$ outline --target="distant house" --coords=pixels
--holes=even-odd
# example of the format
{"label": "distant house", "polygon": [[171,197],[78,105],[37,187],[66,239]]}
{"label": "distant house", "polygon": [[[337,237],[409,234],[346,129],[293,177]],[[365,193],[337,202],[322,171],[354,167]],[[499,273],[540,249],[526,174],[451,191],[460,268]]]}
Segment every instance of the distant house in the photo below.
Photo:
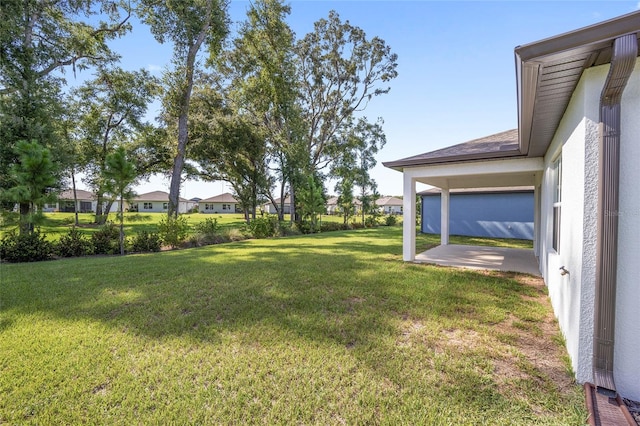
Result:
{"label": "distant house", "polygon": [[[45,204],[43,208],[43,212],[70,212],[87,213],[95,212],[97,207],[97,200],[95,194],[86,190],[76,189],[77,205],[76,204],[77,209],[74,206],[74,193],[72,189],[68,189],[59,193],[57,202]],[[111,211],[117,211],[119,202],[115,201],[112,204]],[[104,201],[103,206],[107,204]]]}
{"label": "distant house", "polygon": [[74,206],[74,194],[73,190],[69,189],[62,192],[58,197],[58,211],[63,212],[73,212],[86,213],[95,212],[97,205],[97,200],[94,194],[88,191],[76,189],[77,206]]}
{"label": "distant house", "polygon": [[[277,214],[277,210],[271,202],[267,202],[261,206],[262,210],[266,213],[271,214]],[[284,214],[290,214],[291,210],[291,201],[290,197],[286,197],[284,201]],[[278,206],[279,207],[281,202],[281,198],[276,198],[275,202]]]}
{"label": "distant house", "polygon": [[[338,203],[338,196],[334,196],[327,199],[326,204],[326,208],[327,214],[333,215],[342,213],[342,207]],[[355,207],[355,213],[361,210],[361,206],[362,204],[360,200],[354,198],[353,203]]]}
{"label": "distant house", "polygon": [[198,201],[198,212],[207,214],[212,213],[242,213],[238,200],[230,193],[224,193],[219,195]]}
{"label": "distant house", "polygon": [[382,197],[376,200],[376,204],[380,212],[384,214],[402,214],[403,210],[403,200],[392,196]]}
{"label": "distant house", "polygon": [[[161,191],[154,191],[147,193],[138,195],[131,200],[129,204],[129,211],[133,211],[151,213],[159,212],[160,213],[168,211],[169,195],[168,193]],[[192,209],[195,205],[195,203],[180,197],[179,200],[178,213],[186,213]]]}
{"label": "distant house", "polygon": [[[526,239],[533,240],[534,230],[534,186],[529,187],[450,189],[450,206],[449,229],[450,234],[455,235],[482,237]],[[441,234],[441,188],[432,188],[418,194],[422,199],[421,222],[421,232],[429,234]]]}
{"label": "distant house", "polygon": [[[45,212],[75,212],[74,205],[74,197],[73,190],[68,189],[61,192],[58,196],[57,202],[49,203],[44,205],[43,210]],[[80,213],[87,213],[95,211],[97,203],[95,196],[93,193],[84,190],[76,189],[77,201],[77,211]]]}

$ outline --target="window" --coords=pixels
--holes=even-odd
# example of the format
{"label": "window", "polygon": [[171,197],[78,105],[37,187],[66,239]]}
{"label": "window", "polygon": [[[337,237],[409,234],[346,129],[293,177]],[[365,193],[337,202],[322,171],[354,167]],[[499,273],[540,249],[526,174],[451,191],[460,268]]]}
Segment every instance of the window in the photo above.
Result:
{"label": "window", "polygon": [[210,206],[209,208],[210,205],[206,203],[205,204],[205,210],[209,210]]}
{"label": "window", "polygon": [[561,207],[562,183],[562,165],[561,156],[559,156],[554,162],[552,166],[554,195],[553,200],[553,225],[552,246],[555,251],[559,253],[560,239]]}
{"label": "window", "polygon": [[152,210],[153,208],[153,203],[149,202],[144,202],[143,205],[143,209],[146,210]]}
{"label": "window", "polygon": [[163,210],[167,210],[168,208],[168,203],[163,203]]}

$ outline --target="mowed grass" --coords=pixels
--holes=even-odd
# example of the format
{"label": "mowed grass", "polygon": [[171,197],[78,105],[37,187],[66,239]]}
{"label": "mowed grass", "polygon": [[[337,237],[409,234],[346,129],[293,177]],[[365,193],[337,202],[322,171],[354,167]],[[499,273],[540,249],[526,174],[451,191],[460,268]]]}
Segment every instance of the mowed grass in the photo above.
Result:
{"label": "mowed grass", "polygon": [[544,287],[536,278],[514,274],[479,272],[401,263],[401,227],[393,227],[264,240],[254,240],[157,254],[67,259],[33,264],[0,264],[0,424],[349,424],[502,425],[525,424],[576,425],[586,422],[582,392],[571,380]]}

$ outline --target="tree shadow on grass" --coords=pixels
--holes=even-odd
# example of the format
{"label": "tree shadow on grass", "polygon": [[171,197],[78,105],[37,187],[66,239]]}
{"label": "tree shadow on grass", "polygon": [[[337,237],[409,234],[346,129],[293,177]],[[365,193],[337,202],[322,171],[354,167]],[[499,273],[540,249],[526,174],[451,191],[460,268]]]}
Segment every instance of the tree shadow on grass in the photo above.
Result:
{"label": "tree shadow on grass", "polygon": [[493,309],[511,310],[514,303],[521,303],[520,285],[473,272],[404,264],[400,260],[401,247],[398,235],[389,234],[387,239],[379,238],[374,231],[356,232],[275,240],[248,241],[220,246],[148,255],[100,258],[72,259],[27,267],[20,265],[7,266],[4,309],[26,313],[49,312],[66,319],[88,318],[151,337],[191,335],[194,339],[215,340],[221,332],[240,329],[258,323],[297,334],[309,340],[329,341],[351,347],[357,343],[365,344],[381,335],[392,333],[397,319],[403,315],[427,315],[455,319],[481,311],[480,299],[469,295],[483,293]]}
{"label": "tree shadow on grass", "polygon": [[[215,346],[227,342],[229,335],[246,347],[275,346],[287,341],[303,346],[296,353],[309,347],[329,347],[352,355],[358,362],[385,379],[401,399],[403,386],[439,386],[440,391],[465,395],[465,401],[456,406],[482,410],[490,400],[492,410],[501,410],[509,405],[479,366],[470,370],[467,356],[460,355],[462,360],[438,365],[436,361],[455,349],[462,352],[471,348],[450,348],[432,339],[447,340],[447,333],[456,336],[474,332],[473,327],[490,327],[513,313],[533,309],[537,303],[522,296],[533,295],[509,275],[402,263],[401,258],[401,232],[367,230],[283,239],[249,241],[195,249],[136,256],[75,259],[28,265],[4,265],[1,304],[4,331],[42,315],[47,320],[52,317],[66,321],[97,322],[109,329],[156,341],[175,338],[184,339],[185,347],[194,342]],[[428,323],[436,323],[441,329],[419,341],[420,349],[402,345]],[[424,385],[409,375],[426,374],[413,368],[429,370]],[[437,383],[438,375],[455,377],[450,383]],[[465,389],[449,389],[452,384]]]}

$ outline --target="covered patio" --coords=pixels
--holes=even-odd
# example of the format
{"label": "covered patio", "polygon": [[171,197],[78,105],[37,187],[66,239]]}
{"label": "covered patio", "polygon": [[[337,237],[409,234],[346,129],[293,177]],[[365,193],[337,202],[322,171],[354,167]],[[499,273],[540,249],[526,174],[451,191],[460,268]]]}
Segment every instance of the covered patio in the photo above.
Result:
{"label": "covered patio", "polygon": [[538,265],[538,262],[532,250],[528,249],[522,249],[498,247],[455,245],[440,245],[424,252],[417,254],[415,258],[415,263],[427,263],[439,265],[465,268],[472,269],[482,269],[525,273],[537,276],[541,276]]}
{"label": "covered patio", "polygon": [[[446,265],[516,271],[540,275],[537,261],[540,230],[540,190],[544,164],[542,157],[531,157],[522,153],[519,146],[518,131],[514,129],[427,153],[391,162],[385,162],[383,165],[403,172],[403,260],[410,262],[426,262]],[[518,187],[529,186],[534,187],[534,250],[515,250],[484,247],[449,246],[450,189]],[[416,256],[416,183],[427,184],[441,189],[441,225],[440,246]]]}

